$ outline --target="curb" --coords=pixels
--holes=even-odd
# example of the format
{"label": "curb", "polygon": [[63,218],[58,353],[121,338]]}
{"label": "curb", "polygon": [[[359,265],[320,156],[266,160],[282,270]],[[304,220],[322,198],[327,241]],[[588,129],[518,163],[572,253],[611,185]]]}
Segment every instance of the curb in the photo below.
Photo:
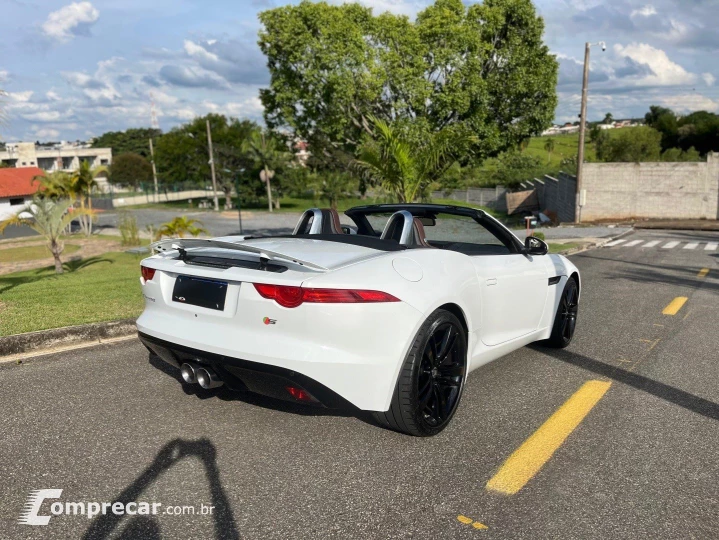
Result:
{"label": "curb", "polygon": [[608,243],[621,238],[636,231],[632,228],[614,237],[607,238],[599,242],[592,243],[581,247],[574,248],[560,252],[559,254],[565,256],[572,255],[595,249],[602,247]]}
{"label": "curb", "polygon": [[0,337],[0,358],[7,356],[37,352],[42,350],[88,343],[98,343],[120,337],[137,334],[136,319],[124,319],[124,320],[96,323],[52,329]]}

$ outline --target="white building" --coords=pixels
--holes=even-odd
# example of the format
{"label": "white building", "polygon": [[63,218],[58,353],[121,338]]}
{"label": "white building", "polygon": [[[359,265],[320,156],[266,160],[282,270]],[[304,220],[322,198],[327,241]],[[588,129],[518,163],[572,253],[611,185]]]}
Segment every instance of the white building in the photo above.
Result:
{"label": "white building", "polygon": [[34,143],[7,143],[4,151],[0,151],[0,161],[3,165],[11,167],[37,167],[47,172],[51,172],[61,170],[70,172],[78,169],[81,162],[89,162],[92,167],[111,165],[112,160],[112,150],[108,148],[90,148],[88,144],[78,143],[68,143],[62,142],[56,145],[48,146],[39,146]]}

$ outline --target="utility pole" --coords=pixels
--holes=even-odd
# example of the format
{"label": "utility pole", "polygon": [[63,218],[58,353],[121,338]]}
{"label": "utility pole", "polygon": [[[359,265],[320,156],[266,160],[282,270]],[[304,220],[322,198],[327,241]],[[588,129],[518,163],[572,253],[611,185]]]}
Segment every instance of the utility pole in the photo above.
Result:
{"label": "utility pole", "polygon": [[207,130],[208,145],[209,159],[209,163],[211,167],[211,171],[213,192],[214,207],[215,211],[219,211],[219,205],[217,193],[217,189],[215,169],[211,133],[209,117],[206,122]]}
{"label": "utility pole", "polygon": [[[585,149],[586,127],[587,108],[590,56],[591,43],[587,42],[585,45],[585,52],[580,116],[579,143],[577,161],[576,193],[575,210],[575,223],[581,223],[581,209],[585,202],[582,190],[583,170]],[[606,51],[606,46],[605,42],[596,43],[602,46],[602,50]]]}
{"label": "utility pole", "polygon": [[156,204],[159,200],[158,183],[157,176],[156,167],[154,155],[154,151],[152,138],[149,139],[149,144],[151,155],[151,163],[152,167],[154,184],[155,202]]}
{"label": "utility pole", "polygon": [[588,90],[589,66],[591,44],[588,41],[585,45],[585,53],[580,118],[579,142],[577,164],[576,190],[575,213],[575,223],[581,223],[582,191],[582,183],[586,129],[587,100]]}

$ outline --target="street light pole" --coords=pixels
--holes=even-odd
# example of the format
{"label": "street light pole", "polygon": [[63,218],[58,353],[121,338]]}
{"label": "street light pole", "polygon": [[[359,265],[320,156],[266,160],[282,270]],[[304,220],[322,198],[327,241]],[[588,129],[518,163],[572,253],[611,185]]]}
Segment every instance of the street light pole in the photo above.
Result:
{"label": "street light pole", "polygon": [[[580,116],[579,143],[578,149],[577,164],[575,211],[575,223],[581,223],[581,210],[584,203],[582,192],[583,170],[585,149],[586,127],[588,88],[591,43],[587,42],[585,45],[585,52]],[[597,43],[602,46],[602,50],[606,50],[606,44],[602,42]]]}
{"label": "street light pole", "polygon": [[213,151],[211,134],[210,123],[208,118],[206,122],[207,130],[209,161],[211,168],[212,183],[213,189],[214,210],[219,212],[219,205],[217,193],[217,187],[216,180],[215,167],[213,155]]}

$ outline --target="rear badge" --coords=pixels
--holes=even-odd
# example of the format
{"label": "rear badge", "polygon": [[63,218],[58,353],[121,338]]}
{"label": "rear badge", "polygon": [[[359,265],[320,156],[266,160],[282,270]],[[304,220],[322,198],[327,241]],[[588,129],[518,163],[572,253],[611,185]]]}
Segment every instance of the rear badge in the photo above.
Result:
{"label": "rear badge", "polygon": [[269,317],[264,317],[263,319],[263,323],[266,325],[276,324],[277,321],[273,319],[267,318]]}

